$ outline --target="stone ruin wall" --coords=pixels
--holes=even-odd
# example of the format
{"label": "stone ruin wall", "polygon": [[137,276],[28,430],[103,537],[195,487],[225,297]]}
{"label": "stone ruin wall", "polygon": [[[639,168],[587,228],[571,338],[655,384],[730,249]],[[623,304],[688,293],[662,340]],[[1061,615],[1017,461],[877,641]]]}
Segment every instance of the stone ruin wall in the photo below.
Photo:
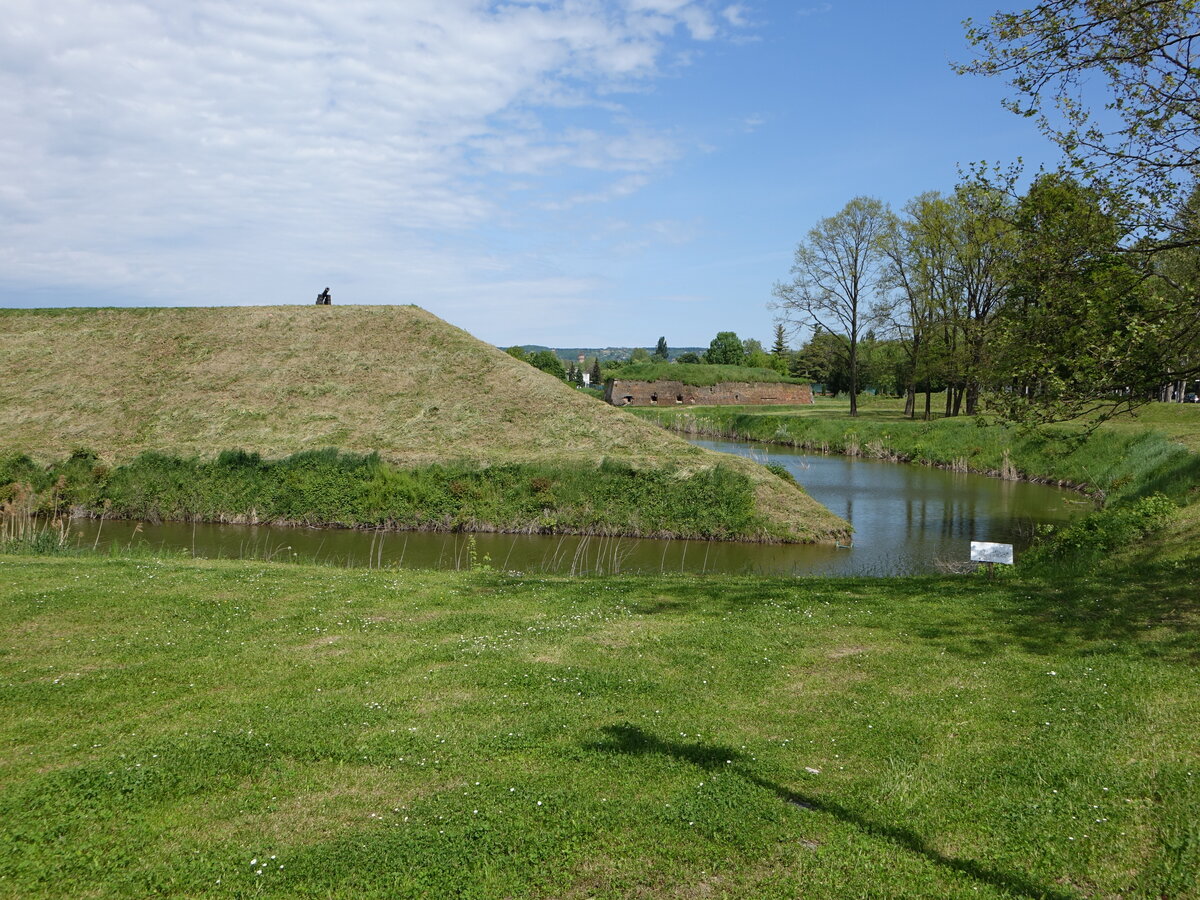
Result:
{"label": "stone ruin wall", "polygon": [[773,383],[749,383],[729,382],[708,386],[687,385],[677,381],[657,381],[651,382],[614,379],[605,386],[605,400],[615,406],[743,405],[796,405],[813,403],[811,386],[807,384]]}

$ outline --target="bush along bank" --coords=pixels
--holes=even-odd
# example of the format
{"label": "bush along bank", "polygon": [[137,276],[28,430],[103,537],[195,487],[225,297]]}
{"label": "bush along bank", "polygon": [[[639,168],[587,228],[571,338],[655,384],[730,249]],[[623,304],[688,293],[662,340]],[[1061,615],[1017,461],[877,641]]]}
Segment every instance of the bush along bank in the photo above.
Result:
{"label": "bush along bank", "polygon": [[0,502],[10,509],[19,503],[39,516],[73,514],[158,521],[263,523],[418,530],[502,531],[520,533],[567,533],[717,539],[772,539],[756,512],[750,478],[720,465],[690,474],[669,469],[637,469],[608,459],[597,464],[515,464],[481,467],[462,463],[401,469],[374,456],[329,450],[303,452],[274,461],[240,451],[227,451],[210,461],[147,453],[122,466],[110,469],[91,452],[79,450],[67,459],[45,468],[23,455],[0,459]]}
{"label": "bush along bank", "polygon": [[1094,512],[1062,528],[1050,525],[1040,527],[1035,545],[1022,557],[1021,564],[1027,570],[1062,573],[1062,566],[1085,570],[1091,569],[1139,541],[1153,534],[1170,522],[1178,508],[1173,501],[1161,494],[1154,494]]}

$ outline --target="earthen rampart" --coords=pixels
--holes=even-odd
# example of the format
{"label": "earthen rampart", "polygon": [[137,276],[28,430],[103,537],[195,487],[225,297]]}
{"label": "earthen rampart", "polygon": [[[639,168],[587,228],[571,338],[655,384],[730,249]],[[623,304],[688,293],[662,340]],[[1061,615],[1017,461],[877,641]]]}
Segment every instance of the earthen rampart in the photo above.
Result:
{"label": "earthen rampart", "polygon": [[704,386],[688,385],[678,381],[659,380],[651,382],[614,379],[605,385],[605,401],[618,406],[733,405],[800,405],[814,403],[810,384],[727,382]]}

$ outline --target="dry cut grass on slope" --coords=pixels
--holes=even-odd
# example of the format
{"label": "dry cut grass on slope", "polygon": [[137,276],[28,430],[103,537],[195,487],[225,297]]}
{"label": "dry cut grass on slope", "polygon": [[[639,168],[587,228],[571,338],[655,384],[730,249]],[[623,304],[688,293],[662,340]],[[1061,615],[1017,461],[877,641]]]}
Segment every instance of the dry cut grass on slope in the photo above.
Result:
{"label": "dry cut grass on slope", "polygon": [[[278,306],[174,309],[10,310],[0,313],[0,361],[7,376],[0,385],[0,452],[24,452],[46,462],[84,446],[119,464],[147,450],[207,458],[224,449],[244,449],[272,457],[323,447],[378,454],[407,466],[466,459],[483,464],[542,461],[593,462],[608,456],[640,466],[673,465],[687,472],[712,466],[718,458],[621,411],[604,405],[413,306]],[[846,525],[802,492],[752,463],[721,458],[753,478],[761,511],[773,523],[805,539],[824,539]]]}

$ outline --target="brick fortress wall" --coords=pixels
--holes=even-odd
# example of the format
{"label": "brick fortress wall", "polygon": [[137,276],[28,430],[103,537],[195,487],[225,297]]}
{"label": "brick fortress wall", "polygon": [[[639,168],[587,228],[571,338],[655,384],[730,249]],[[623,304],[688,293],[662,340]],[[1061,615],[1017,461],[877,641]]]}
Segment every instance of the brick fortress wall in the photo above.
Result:
{"label": "brick fortress wall", "polygon": [[811,386],[807,384],[773,383],[744,383],[730,382],[707,386],[686,385],[677,381],[661,381],[649,382],[614,379],[605,386],[605,401],[618,406],[731,405],[796,405],[813,403]]}

